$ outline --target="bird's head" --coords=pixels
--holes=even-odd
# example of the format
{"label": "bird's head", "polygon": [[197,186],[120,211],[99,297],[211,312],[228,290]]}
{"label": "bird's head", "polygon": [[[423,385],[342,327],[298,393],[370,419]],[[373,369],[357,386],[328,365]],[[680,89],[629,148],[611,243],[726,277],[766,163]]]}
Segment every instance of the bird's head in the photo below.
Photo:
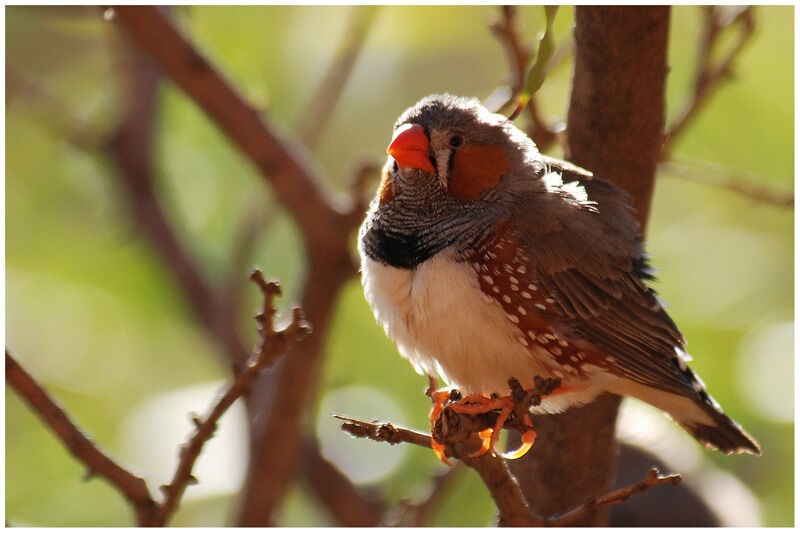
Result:
{"label": "bird's head", "polygon": [[532,141],[502,116],[489,112],[478,100],[446,95],[428,96],[404,112],[395,123],[392,141],[387,149],[389,157],[384,169],[379,196],[380,203],[387,203],[399,196],[418,199],[443,197],[450,201],[469,202],[482,199],[489,193],[513,186],[505,176],[532,176],[538,153]]}

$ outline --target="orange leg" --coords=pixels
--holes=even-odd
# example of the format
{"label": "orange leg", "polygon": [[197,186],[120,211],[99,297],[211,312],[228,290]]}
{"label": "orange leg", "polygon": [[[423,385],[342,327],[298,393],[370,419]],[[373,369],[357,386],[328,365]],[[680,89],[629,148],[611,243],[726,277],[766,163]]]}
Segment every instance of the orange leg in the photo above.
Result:
{"label": "orange leg", "polygon": [[[445,389],[431,392],[431,397],[433,404],[430,415],[430,419],[432,428],[442,411],[451,393]],[[453,466],[451,462],[449,462],[445,454],[446,445],[438,442],[431,436],[431,446],[434,452],[439,459],[449,466]]]}

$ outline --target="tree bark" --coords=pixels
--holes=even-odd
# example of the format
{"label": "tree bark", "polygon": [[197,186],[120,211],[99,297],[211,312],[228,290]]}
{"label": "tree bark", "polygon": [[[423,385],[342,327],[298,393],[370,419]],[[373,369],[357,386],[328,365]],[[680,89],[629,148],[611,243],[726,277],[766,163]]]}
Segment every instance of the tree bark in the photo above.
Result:
{"label": "tree bark", "polygon": [[[667,41],[669,22],[669,7],[577,7],[575,15],[574,40],[574,77],[568,117],[568,158],[575,163],[620,186],[632,195],[637,219],[644,230],[652,196],[655,171],[663,143]],[[584,503],[588,497],[600,497],[611,489],[616,465],[617,448],[614,433],[620,397],[604,395],[585,407],[572,409],[560,415],[536,416],[534,422],[538,435],[537,443],[525,458],[510,463],[533,510],[542,516],[558,515]],[[583,525],[603,525],[607,523],[608,509],[587,518]]]}

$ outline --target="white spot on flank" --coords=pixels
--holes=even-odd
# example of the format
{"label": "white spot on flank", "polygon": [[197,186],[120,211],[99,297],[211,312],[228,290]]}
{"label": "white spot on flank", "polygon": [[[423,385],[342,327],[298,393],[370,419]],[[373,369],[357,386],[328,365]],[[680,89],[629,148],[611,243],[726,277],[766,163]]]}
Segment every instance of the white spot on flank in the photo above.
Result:
{"label": "white spot on flank", "polygon": [[[510,273],[509,274],[513,272],[513,268],[509,265],[508,264],[504,264],[503,267],[506,273]],[[512,277],[511,277],[510,279],[516,279]]]}
{"label": "white spot on flank", "polygon": [[576,363],[580,362],[579,361],[579,358],[577,356],[573,355],[571,357],[570,355],[570,360]]}
{"label": "white spot on flank", "polygon": [[492,259],[496,259],[497,257],[497,255],[496,254],[492,252],[488,252],[487,255]]}
{"label": "white spot on flank", "polygon": [[561,372],[557,370],[554,370],[553,373],[556,377],[561,378],[565,377],[563,376],[565,375]]}
{"label": "white spot on flank", "polygon": [[616,360],[615,358],[611,356],[607,356],[605,359],[607,362],[612,363],[612,364],[616,362]]}
{"label": "white spot on flank", "polygon": [[527,299],[531,299],[532,298],[531,294],[526,291],[522,291],[520,294],[523,298]]}
{"label": "white spot on flank", "polygon": [[545,298],[545,302],[552,304],[556,302],[551,298]]}
{"label": "white spot on flank", "polygon": [[534,331],[528,329],[527,334],[532,340],[536,340],[536,335]]}
{"label": "white spot on flank", "polygon": [[550,333],[545,333],[544,336],[549,339],[552,340],[556,340],[557,338],[556,336]]}
{"label": "white spot on flank", "polygon": [[517,272],[521,274],[525,274],[526,272],[526,267],[523,265],[522,265],[517,268]]}
{"label": "white spot on flank", "polygon": [[511,303],[511,298],[506,294],[505,293],[502,297],[503,301],[506,303]]}
{"label": "white spot on flank", "polygon": [[536,303],[535,306],[540,309],[545,311],[546,307],[545,305],[540,303]]}
{"label": "white spot on flank", "polygon": [[545,345],[550,341],[543,335],[538,335],[537,337],[537,341],[542,344]]}
{"label": "white spot on flank", "polygon": [[513,284],[510,285],[511,290],[516,291],[518,291],[520,286]]}
{"label": "white spot on flank", "polygon": [[510,276],[509,279],[510,282],[514,284],[518,284],[519,282],[519,280],[513,276]]}
{"label": "white spot on flank", "polygon": [[493,285],[494,283],[493,278],[487,275],[483,275],[482,278],[485,281],[490,285]]}
{"label": "white spot on flank", "polygon": [[500,290],[499,287],[495,286],[493,286],[492,289],[493,292],[499,294]]}
{"label": "white spot on flank", "polygon": [[524,337],[518,337],[519,342],[523,345],[523,346],[528,347],[529,345],[527,341]]}
{"label": "white spot on flank", "polygon": [[527,314],[526,310],[521,306],[517,306],[519,307],[517,309],[520,315],[524,316]]}
{"label": "white spot on flank", "polygon": [[549,348],[550,352],[557,356],[562,354],[562,350],[558,347],[557,346],[553,346]]}
{"label": "white spot on flank", "polygon": [[514,323],[517,324],[519,323],[519,319],[517,316],[510,314],[508,314],[506,315],[509,320]]}
{"label": "white spot on flank", "polygon": [[561,347],[566,347],[568,346],[568,342],[560,338],[558,340],[559,345],[563,346]]}
{"label": "white spot on flank", "polygon": [[678,365],[681,371],[685,371],[684,372],[688,370],[688,367],[684,360],[681,357],[676,358]]}
{"label": "white spot on flank", "polygon": [[537,291],[537,286],[533,284],[529,284],[528,287],[531,291]]}

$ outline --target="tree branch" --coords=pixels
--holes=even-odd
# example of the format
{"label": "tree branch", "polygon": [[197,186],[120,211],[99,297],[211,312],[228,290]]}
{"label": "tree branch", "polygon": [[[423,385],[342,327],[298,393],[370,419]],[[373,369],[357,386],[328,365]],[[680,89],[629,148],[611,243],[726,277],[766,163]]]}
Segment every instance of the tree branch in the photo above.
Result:
{"label": "tree branch", "polygon": [[202,324],[225,349],[229,361],[237,369],[247,361],[248,351],[236,329],[235,321],[223,304],[224,296],[215,292],[180,241],[159,204],[155,190],[152,159],[152,130],[158,80],[158,73],[149,59],[134,50],[127,50],[123,70],[128,94],[124,118],[107,144],[107,150],[118,168],[121,181],[127,193],[126,198],[137,224],[151,241]]}
{"label": "tree branch", "polygon": [[100,475],[105,478],[122,493],[134,508],[139,526],[165,526],[174,513],[188,485],[198,482],[192,474],[193,467],[205,444],[214,434],[219,420],[236,400],[248,393],[262,370],[273,365],[276,360],[287,352],[292,344],[305,338],[310,332],[310,326],[306,323],[301,310],[294,307],[292,321],[283,330],[275,330],[272,321],[276,312],[272,299],[281,292],[276,281],[265,281],[260,270],[253,270],[249,278],[258,285],[263,295],[263,308],[255,317],[259,325],[259,342],[245,369],[237,375],[233,382],[214,404],[208,415],[203,419],[192,417],[196,428],[187,443],[180,448],[180,459],[170,483],[161,487],[164,497],[160,503],[153,500],[144,480],[134,475],[116,463],[96,447],[69,418],[65,412],[52,401],[44,390],[13,358],[6,349],[6,380],[28,403],[44,422],[64,443],[76,458],[88,466],[90,475]]}
{"label": "tree branch", "polygon": [[[454,441],[450,443],[453,456],[460,458],[469,466],[477,471],[487,487],[498,508],[500,525],[517,526],[534,526],[541,525],[532,515],[515,479],[511,476],[503,460],[493,452],[488,452],[476,457],[469,456],[480,444],[473,433],[468,432],[456,436]],[[372,423],[338,415],[334,416],[343,421],[341,429],[356,437],[367,438],[379,442],[387,442],[392,445],[404,442],[430,448],[432,436],[386,422],[381,424]],[[452,413],[465,421],[465,425],[474,425],[476,419],[468,415]]]}
{"label": "tree branch", "polygon": [[668,176],[703,184],[737,193],[750,199],[755,203],[763,203],[780,207],[794,209],[794,192],[779,192],[757,185],[760,178],[738,171],[705,162],[681,160],[670,160],[659,163],[659,170]]}
{"label": "tree branch", "polygon": [[192,97],[259,169],[272,186],[279,201],[292,213],[300,228],[308,254],[309,268],[302,292],[302,305],[317,333],[282,360],[254,386],[250,402],[255,410],[251,414],[251,459],[241,501],[242,508],[239,523],[245,525],[263,525],[271,523],[273,512],[282,499],[292,478],[299,453],[297,443],[301,438],[301,427],[309,401],[315,394],[319,370],[318,360],[336,298],[344,282],[357,272],[350,250],[349,238],[359,219],[334,206],[329,194],[323,190],[319,179],[302,147],[279,135],[230,85],[154,7],[116,7],[118,22],[141,48],[150,54],[167,74]]}
{"label": "tree branch", "polygon": [[202,451],[204,444],[213,436],[220,418],[235,401],[250,391],[251,387],[262,370],[273,365],[276,360],[288,351],[292,343],[302,340],[310,333],[310,326],[306,323],[301,308],[294,308],[291,322],[283,330],[275,331],[272,322],[276,311],[272,299],[280,293],[280,285],[275,281],[265,282],[262,272],[257,269],[251,272],[249,279],[258,285],[263,295],[263,309],[255,315],[259,328],[260,341],[245,369],[237,375],[233,382],[217,401],[204,420],[194,417],[195,429],[187,444],[181,447],[179,463],[170,483],[161,487],[165,497],[156,515],[156,520],[159,525],[165,525],[174,512],[187,486],[197,482],[192,473],[193,468]]}
{"label": "tree branch", "polygon": [[301,463],[302,475],[306,478],[308,490],[327,508],[338,524],[344,527],[373,527],[381,524],[383,512],[383,502],[379,501],[376,494],[372,497],[364,493],[345,475],[321,455],[317,441],[312,437],[306,437]]}
{"label": "tree branch", "polygon": [[314,147],[325,129],[343,89],[351,73],[376,14],[378,6],[353,6],[351,18],[338,49],[335,57],[322,81],[308,105],[299,128],[299,137],[309,149]]}
{"label": "tree branch", "polygon": [[[669,15],[669,7],[577,7],[574,31],[575,40],[573,85],[568,116],[569,160],[601,176],[613,180],[632,195],[637,218],[644,229],[652,195],[654,174],[663,141],[664,84],[667,70],[666,61]],[[619,398],[611,395],[602,395],[584,408],[573,408],[561,414],[535,417],[534,422],[538,436],[536,444],[528,454],[510,465],[533,509],[541,516],[554,516],[580,505],[589,497],[605,494],[611,489],[616,459],[615,424]],[[582,518],[581,525],[603,525],[607,513],[599,512]]]}
{"label": "tree branch", "polygon": [[[519,29],[521,24],[515,6],[506,5],[500,7],[501,15],[499,20],[489,24],[489,28],[491,32],[503,46],[509,61],[511,93],[505,103],[499,106],[498,110],[503,109],[515,101],[523,88],[527,71],[532,54],[531,47],[520,40]],[[557,133],[548,125],[544,121],[539,114],[534,95],[532,95],[526,107],[532,124],[529,133],[530,137],[541,151],[545,151],[557,138]],[[548,71],[565,58],[568,47],[562,45],[558,49],[548,67]]]}
{"label": "tree branch", "polygon": [[52,400],[48,394],[35,379],[26,372],[6,349],[5,358],[5,371],[6,381],[28,404],[43,421],[45,426],[55,434],[76,458],[88,468],[87,477],[98,475],[104,478],[121,493],[132,506],[135,512],[138,524],[142,526],[155,526],[155,515],[158,505],[152,498],[144,480],[125,469],[98,448],[70,418],[65,411]]}
{"label": "tree branch", "polygon": [[329,200],[330,195],[322,190],[322,181],[312,167],[309,157],[301,146],[283,137],[250,106],[243,98],[174,27],[155,7],[115,6],[117,22],[140,48],[148,53],[173,81],[189,94],[261,171],[272,187],[281,203],[290,210],[300,226],[306,240],[326,236],[320,226],[337,227],[341,217]]}
{"label": "tree branch", "polygon": [[[739,6],[732,15],[728,15],[729,6],[703,6],[705,18],[703,30],[700,39],[697,70],[693,91],[684,108],[673,121],[668,130],[668,145],[664,153],[684,131],[687,126],[707,103],[710,97],[723,81],[731,76],[733,64],[753,35],[755,27],[752,6]],[[725,56],[715,64],[712,58],[714,48],[718,43],[723,32],[736,24],[740,27],[738,36],[734,44]]]}

